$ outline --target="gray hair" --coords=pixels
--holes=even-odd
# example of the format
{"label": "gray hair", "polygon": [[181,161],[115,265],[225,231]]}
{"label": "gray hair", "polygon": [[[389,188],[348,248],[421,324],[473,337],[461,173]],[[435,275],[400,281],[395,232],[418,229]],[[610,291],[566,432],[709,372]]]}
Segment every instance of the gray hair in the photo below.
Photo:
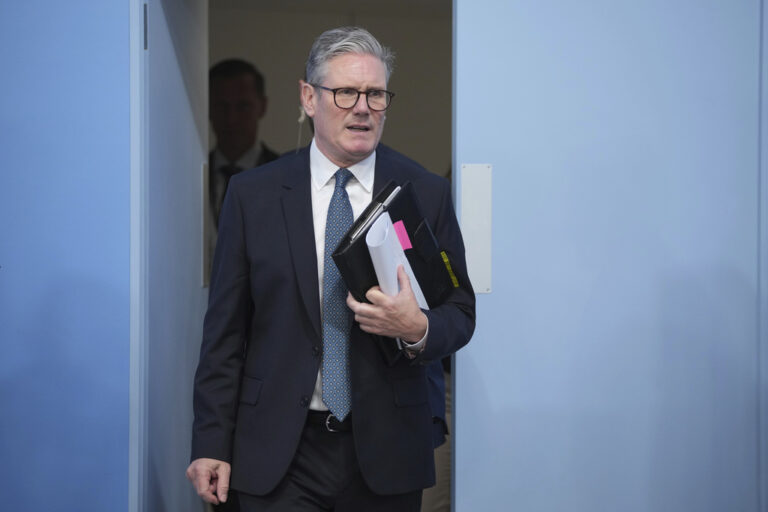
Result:
{"label": "gray hair", "polygon": [[380,59],[386,68],[386,76],[387,82],[393,70],[394,60],[394,53],[388,48],[381,45],[375,37],[363,28],[347,26],[329,30],[324,32],[314,41],[306,63],[305,78],[308,83],[315,84],[320,84],[325,78],[327,63],[335,57],[350,53],[371,55]]}

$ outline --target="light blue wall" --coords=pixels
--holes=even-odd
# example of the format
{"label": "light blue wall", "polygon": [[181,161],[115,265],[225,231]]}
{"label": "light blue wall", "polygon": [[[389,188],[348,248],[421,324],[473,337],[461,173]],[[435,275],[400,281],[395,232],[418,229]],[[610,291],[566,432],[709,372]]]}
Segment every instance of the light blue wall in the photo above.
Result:
{"label": "light blue wall", "polygon": [[768,16],[761,1],[762,13],[761,96],[760,129],[760,189],[760,249],[758,255],[758,260],[760,291],[758,314],[760,319],[759,330],[760,398],[760,483],[761,487],[760,500],[760,511],[768,510],[768,431],[768,267],[766,257],[768,253],[768,175],[766,171],[766,158],[768,158],[768,106],[765,101],[768,96],[768,68],[765,64],[765,57],[768,53],[768,41],[766,41],[764,29]]}
{"label": "light blue wall", "polygon": [[479,296],[477,335],[456,361],[456,511],[757,511],[760,484],[759,343],[760,184],[759,151],[760,1],[557,1],[456,0],[455,66],[456,80],[455,169],[464,163],[492,163],[494,174],[493,221],[493,294]]}
{"label": "light blue wall", "polygon": [[3,510],[43,511],[56,510],[100,511],[128,509],[129,221],[129,22],[127,2],[25,2],[0,2],[0,66],[3,76],[0,90],[0,351],[0,486]]}

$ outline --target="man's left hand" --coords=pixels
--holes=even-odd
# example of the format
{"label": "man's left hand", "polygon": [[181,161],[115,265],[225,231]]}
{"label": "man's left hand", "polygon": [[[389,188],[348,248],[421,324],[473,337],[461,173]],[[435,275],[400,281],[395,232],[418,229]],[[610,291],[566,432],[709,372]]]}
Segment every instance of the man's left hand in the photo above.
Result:
{"label": "man's left hand", "polygon": [[423,338],[426,333],[428,321],[426,316],[419,307],[411,287],[409,279],[401,264],[398,268],[398,280],[400,291],[396,296],[385,295],[378,286],[374,286],[366,293],[366,297],[370,304],[358,302],[348,293],[347,304],[355,315],[355,320],[359,323],[362,330],[369,333],[395,338],[411,343],[417,342]]}

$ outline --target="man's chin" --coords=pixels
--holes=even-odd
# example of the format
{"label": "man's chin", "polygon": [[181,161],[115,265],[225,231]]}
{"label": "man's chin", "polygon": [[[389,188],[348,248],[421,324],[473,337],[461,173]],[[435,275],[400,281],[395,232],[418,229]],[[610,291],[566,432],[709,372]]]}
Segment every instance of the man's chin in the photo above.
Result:
{"label": "man's chin", "polygon": [[363,158],[364,158],[371,154],[375,149],[377,144],[373,141],[368,140],[363,143],[358,143],[349,145],[345,148],[348,154]]}
{"label": "man's chin", "polygon": [[356,162],[362,161],[366,158],[373,152],[375,148],[369,146],[369,147],[348,152],[348,155]]}

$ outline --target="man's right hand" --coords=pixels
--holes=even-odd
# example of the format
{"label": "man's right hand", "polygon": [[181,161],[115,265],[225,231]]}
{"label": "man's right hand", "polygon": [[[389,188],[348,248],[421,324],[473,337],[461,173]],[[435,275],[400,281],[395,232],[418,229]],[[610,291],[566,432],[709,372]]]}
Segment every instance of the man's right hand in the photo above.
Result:
{"label": "man's right hand", "polygon": [[231,469],[230,464],[226,462],[214,459],[204,458],[194,459],[186,471],[186,477],[191,481],[195,488],[198,495],[205,501],[217,505],[227,501]]}

